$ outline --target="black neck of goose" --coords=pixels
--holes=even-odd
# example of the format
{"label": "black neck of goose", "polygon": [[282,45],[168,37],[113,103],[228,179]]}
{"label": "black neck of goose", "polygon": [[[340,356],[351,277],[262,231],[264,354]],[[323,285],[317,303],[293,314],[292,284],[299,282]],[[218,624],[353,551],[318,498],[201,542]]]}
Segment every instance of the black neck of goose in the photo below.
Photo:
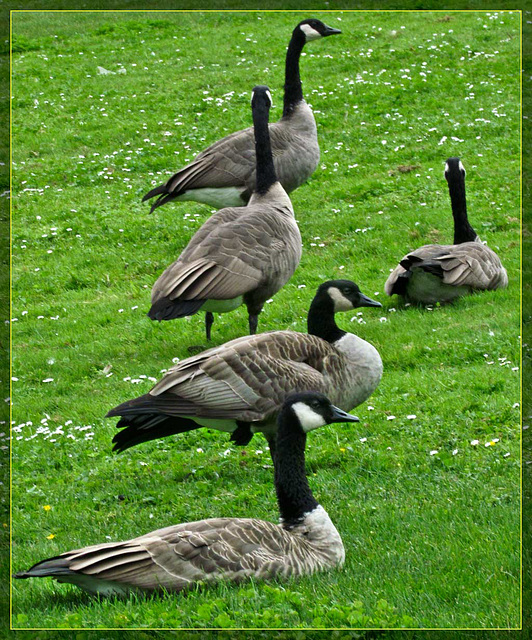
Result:
{"label": "black neck of goose", "polygon": [[305,454],[306,434],[299,429],[294,423],[295,417],[291,415],[286,410],[281,412],[278,421],[278,428],[274,466],[275,470],[275,485],[282,524],[286,528],[290,528],[300,523],[304,515],[314,510],[318,505],[312,493],[305,474]]}
{"label": "black neck of goose", "polygon": [[307,321],[307,332],[312,335],[318,336],[330,343],[334,343],[347,333],[340,329],[335,322],[335,316],[334,303],[330,296],[326,293],[318,292],[311,304],[308,314]]}
{"label": "black neck of goose", "polygon": [[256,192],[263,196],[277,180],[276,174],[274,166],[268,126],[269,114],[269,109],[264,100],[258,100],[252,109],[253,117],[256,158]]}
{"label": "black neck of goose", "polygon": [[284,94],[283,117],[288,117],[293,111],[297,104],[303,100],[303,95],[300,75],[299,62],[301,53],[305,44],[305,36],[298,26],[293,34],[289,44],[286,57],[285,74]]}
{"label": "black neck of goose", "polygon": [[454,222],[454,244],[459,244],[476,240],[477,234],[469,223],[467,215],[465,184],[465,178],[461,177],[457,180],[449,183],[449,191]]}

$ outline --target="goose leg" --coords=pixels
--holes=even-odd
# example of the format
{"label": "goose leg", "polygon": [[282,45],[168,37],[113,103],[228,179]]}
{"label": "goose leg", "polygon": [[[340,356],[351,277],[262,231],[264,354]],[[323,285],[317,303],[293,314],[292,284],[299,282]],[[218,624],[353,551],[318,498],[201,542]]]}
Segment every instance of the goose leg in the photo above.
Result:
{"label": "goose leg", "polygon": [[243,422],[237,420],[237,427],[232,433],[230,437],[230,441],[234,441],[237,446],[246,446],[252,440],[253,434],[251,431],[249,423]]}
{"label": "goose leg", "polygon": [[249,315],[249,331],[250,335],[252,335],[256,334],[258,325],[258,314],[254,315]]}
{"label": "goose leg", "polygon": [[244,302],[246,305],[248,313],[249,329],[250,336],[256,334],[258,325],[258,318],[263,308],[263,303],[254,299],[252,294],[248,296],[250,297],[244,296]]}
{"label": "goose leg", "polygon": [[211,328],[214,321],[214,316],[212,312],[206,312],[205,317],[205,325],[207,342],[211,340]]}

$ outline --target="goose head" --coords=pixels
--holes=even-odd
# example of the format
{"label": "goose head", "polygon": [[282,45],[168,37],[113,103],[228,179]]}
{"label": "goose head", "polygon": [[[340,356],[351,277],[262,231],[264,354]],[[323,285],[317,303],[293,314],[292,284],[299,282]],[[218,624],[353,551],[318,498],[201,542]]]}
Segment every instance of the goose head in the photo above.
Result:
{"label": "goose head", "polygon": [[383,307],[380,303],[370,298],[361,292],[360,288],[353,282],[349,280],[332,280],[324,283],[318,288],[318,294],[329,297],[333,303],[335,312],[351,310],[360,307]]}
{"label": "goose head", "polygon": [[341,33],[341,30],[328,26],[319,20],[317,19],[305,19],[296,26],[295,32],[299,31],[303,34],[305,42],[307,42],[332,35]]}
{"label": "goose head", "polygon": [[459,157],[452,157],[447,159],[445,166],[444,174],[446,179],[448,183],[453,182],[459,182],[464,180],[466,173],[465,169]]}
{"label": "goose head", "polygon": [[349,422],[359,422],[359,418],[352,415],[333,405],[329,399],[321,393],[309,391],[291,394],[287,397],[284,403],[281,413],[291,417],[299,427],[302,432],[306,433],[315,429],[332,423]]}
{"label": "goose head", "polygon": [[272,98],[270,90],[268,86],[264,85],[257,85],[252,89],[251,98],[251,103],[252,109],[259,104],[264,104],[268,110],[272,107]]}

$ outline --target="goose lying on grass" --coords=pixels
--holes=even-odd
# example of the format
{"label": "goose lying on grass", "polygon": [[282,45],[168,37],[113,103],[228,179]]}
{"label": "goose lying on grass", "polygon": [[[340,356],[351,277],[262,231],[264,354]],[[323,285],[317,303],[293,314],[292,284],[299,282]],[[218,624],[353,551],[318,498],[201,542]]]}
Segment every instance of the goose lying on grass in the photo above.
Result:
{"label": "goose lying on grass", "polygon": [[290,395],[285,401],[278,417],[278,447],[274,462],[276,491],[280,514],[280,524],[249,518],[215,518],[167,527],[124,542],[101,544],[67,552],[36,564],[28,570],[15,574],[14,578],[53,577],[59,582],[71,583],[89,592],[102,595],[125,595],[131,591],[180,591],[199,582],[236,581],[252,577],[263,580],[279,577],[297,576],[334,568],[343,564],[345,555],[341,538],[325,510],[315,500],[305,474],[305,454],[306,432],[333,422],[354,422],[359,420],[334,406],[323,394],[309,392]]}
{"label": "goose lying on grass", "polygon": [[448,183],[454,222],[454,245],[426,245],[406,255],[385,282],[385,291],[389,296],[397,294],[412,302],[426,304],[445,303],[478,290],[490,290],[507,287],[508,281],[507,273],[496,253],[482,243],[468,221],[466,205],[465,178],[465,170],[459,158],[455,157],[448,159],[445,166],[445,176]]}
{"label": "goose lying on grass", "polygon": [[334,403],[348,411],[365,401],[377,387],[382,374],[382,362],[378,352],[372,345],[355,335],[342,330],[335,323],[335,313],[362,307],[382,307],[379,303],[362,294],[358,286],[349,280],[332,280],[324,283],[319,287],[310,307],[307,320],[308,334],[291,331],[277,331],[239,338],[186,359],[171,367],[149,393],[121,404],[108,413],[106,417],[121,416],[117,426],[122,429],[113,439],[115,450],[121,451],[143,442],[204,427],[229,432],[236,445],[247,445],[255,432],[261,431],[268,441],[272,457],[275,445],[276,417],[287,395],[293,391],[317,390],[328,395]]}
{"label": "goose lying on grass", "polygon": [[192,315],[201,310],[206,312],[205,321],[207,340],[210,340],[211,328],[214,319],[213,312],[228,312],[245,303],[249,316],[249,333],[254,334],[257,328],[258,316],[267,300],[280,290],[293,274],[301,258],[301,237],[290,199],[276,177],[268,132],[268,115],[272,100],[267,86],[258,86],[253,89],[252,106],[256,149],[257,181],[247,207],[224,208],[208,219],[192,238],[177,260],[164,271],[153,286],[149,317],[154,320],[170,320]]}
{"label": "goose lying on grass", "polygon": [[[217,208],[246,206],[255,187],[255,160],[253,130],[249,128],[231,134],[216,142],[196,156],[194,160],[175,174],[164,184],[153,189],[143,197],[143,201],[158,196],[150,211],[173,200],[202,202]],[[291,192],[305,182],[314,173],[319,161],[319,150],[316,125],[312,111],[303,98],[299,67],[301,53],[306,42],[341,33],[340,29],[332,28],[315,19],[307,19],[299,23],[293,31],[286,55],[284,105],[282,118],[269,126],[276,172],[286,192]]]}

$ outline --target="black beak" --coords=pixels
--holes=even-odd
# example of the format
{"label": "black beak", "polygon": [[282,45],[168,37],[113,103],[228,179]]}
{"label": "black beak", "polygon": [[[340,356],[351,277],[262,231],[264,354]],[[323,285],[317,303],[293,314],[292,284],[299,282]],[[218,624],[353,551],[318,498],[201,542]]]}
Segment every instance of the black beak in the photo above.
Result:
{"label": "black beak", "polygon": [[363,294],[360,294],[360,298],[359,302],[357,306],[360,307],[382,307],[382,304],[368,297]]}
{"label": "black beak", "polygon": [[359,418],[348,413],[333,405],[332,404],[331,410],[332,408],[332,417],[331,422],[335,423],[346,422],[360,422]]}
{"label": "black beak", "polygon": [[323,30],[322,36],[324,37],[336,34],[340,34],[341,30],[324,25],[325,27],[324,32]]}

